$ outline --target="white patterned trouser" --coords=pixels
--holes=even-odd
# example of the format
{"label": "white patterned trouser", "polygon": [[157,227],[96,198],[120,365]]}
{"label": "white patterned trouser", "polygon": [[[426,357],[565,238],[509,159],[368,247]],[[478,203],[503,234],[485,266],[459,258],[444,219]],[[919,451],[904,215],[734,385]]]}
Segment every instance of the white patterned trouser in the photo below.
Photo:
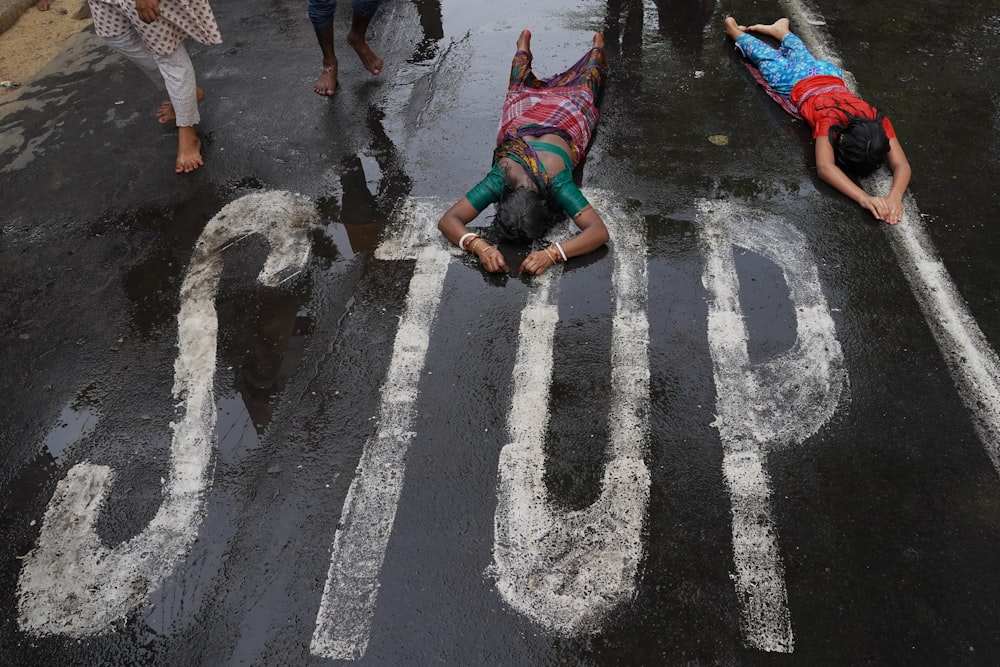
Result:
{"label": "white patterned trouser", "polygon": [[183,43],[179,44],[172,54],[166,55],[157,54],[148,49],[138,34],[133,28],[120,35],[110,38],[102,38],[108,46],[130,59],[146,73],[161,90],[165,89],[174,108],[177,127],[195,126],[200,120],[197,99],[197,86],[193,65]]}

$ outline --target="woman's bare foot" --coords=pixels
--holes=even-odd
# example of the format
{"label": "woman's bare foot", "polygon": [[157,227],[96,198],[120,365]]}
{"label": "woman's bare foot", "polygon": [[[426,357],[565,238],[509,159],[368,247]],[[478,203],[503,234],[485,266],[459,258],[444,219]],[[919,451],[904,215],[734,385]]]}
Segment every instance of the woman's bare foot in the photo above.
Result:
{"label": "woman's bare foot", "polygon": [[334,59],[332,65],[324,65],[319,76],[314,85],[314,92],[323,96],[333,96],[336,90],[338,74],[338,61]]}
{"label": "woman's bare foot", "polygon": [[175,166],[176,173],[188,173],[195,170],[204,164],[200,151],[201,143],[193,126],[187,126],[178,128],[179,132],[178,137],[178,151]]}
{"label": "woman's bare foot", "polygon": [[727,36],[736,41],[743,33],[744,35],[747,30],[746,26],[738,24],[734,17],[729,16],[725,18],[724,23]]}
{"label": "woman's bare foot", "polygon": [[781,18],[769,25],[758,24],[752,25],[745,29],[748,31],[757,32],[771,37],[781,41],[790,31],[789,19],[785,18]]}
{"label": "woman's bare foot", "polygon": [[[158,119],[161,124],[171,122],[176,120],[176,115],[174,107],[170,101],[165,101],[158,109],[156,113]],[[199,103],[204,99],[205,95],[204,91],[200,88],[197,88],[196,92],[197,102]]]}
{"label": "woman's bare foot", "polygon": [[605,41],[602,33],[594,33],[593,40],[593,48],[598,48],[603,49],[605,46]]}
{"label": "woman's bare foot", "polygon": [[384,63],[370,47],[365,40],[364,33],[356,33],[353,28],[348,33],[346,38],[349,45],[355,50],[365,69],[374,75],[379,75],[382,71],[384,67]]}
{"label": "woman's bare foot", "polygon": [[524,29],[526,30],[522,30],[517,41],[517,51],[525,51],[530,53],[530,46],[531,34],[530,30]]}

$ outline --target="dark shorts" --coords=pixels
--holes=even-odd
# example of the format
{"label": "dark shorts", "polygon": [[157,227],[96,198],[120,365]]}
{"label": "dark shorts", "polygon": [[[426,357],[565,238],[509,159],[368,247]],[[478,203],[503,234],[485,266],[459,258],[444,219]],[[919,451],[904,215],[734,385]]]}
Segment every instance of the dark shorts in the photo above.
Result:
{"label": "dark shorts", "polygon": [[[316,30],[323,30],[329,27],[332,23],[338,0],[307,0],[307,12]],[[352,12],[362,18],[371,19],[377,10],[380,0],[351,0]]]}

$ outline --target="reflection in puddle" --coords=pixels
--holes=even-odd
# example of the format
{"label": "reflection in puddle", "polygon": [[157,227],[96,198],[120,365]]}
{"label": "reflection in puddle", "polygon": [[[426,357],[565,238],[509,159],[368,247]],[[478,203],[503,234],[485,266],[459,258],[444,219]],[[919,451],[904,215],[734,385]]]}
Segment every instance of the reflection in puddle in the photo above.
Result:
{"label": "reflection in puddle", "polygon": [[[298,275],[275,288],[261,287],[255,279],[267,250],[267,243],[252,234],[227,244],[219,252],[225,253],[225,265],[215,303],[219,324],[217,355],[219,367],[232,369],[230,398],[220,398],[218,420],[219,450],[223,458],[235,457],[258,446],[258,438],[270,423],[278,397],[301,360],[307,335],[312,331],[312,320],[304,310],[311,297],[312,282],[308,275]],[[145,246],[145,255],[131,267],[125,278],[125,292],[132,307],[130,313],[134,330],[143,340],[155,340],[175,327],[180,298],[180,284],[193,242],[187,240],[190,233],[202,229],[194,214],[176,215],[175,220]],[[321,242],[317,255],[331,262],[339,258],[336,248],[314,229],[313,240]],[[175,224],[178,217],[191,222],[183,225]]]}
{"label": "reflection in puddle", "polygon": [[56,424],[47,434],[43,443],[47,451],[56,461],[60,460],[64,452],[72,445],[89,435],[95,428],[99,420],[99,414],[96,409],[96,405],[92,405],[86,398],[87,388],[62,409]]}
{"label": "reflection in puddle", "polygon": [[790,297],[789,288],[781,268],[772,260],[752,251],[739,248],[734,253],[734,263],[739,281],[739,295],[748,335],[747,352],[752,363],[761,363],[787,352],[795,343],[798,333],[795,309]]}
{"label": "reflection in puddle", "polygon": [[358,160],[360,161],[361,173],[364,177],[368,191],[374,196],[378,195],[379,189],[379,185],[383,176],[382,169],[375,158],[364,151],[359,151],[358,156]]}
{"label": "reflection in puddle", "polygon": [[259,443],[258,436],[253,424],[253,420],[240,396],[230,396],[217,399],[217,422],[216,426],[217,442],[217,450],[220,461],[225,464],[230,464],[239,459],[247,452],[256,448]]}
{"label": "reflection in puddle", "polygon": [[[302,303],[297,295],[264,292],[256,294],[256,304],[248,305],[255,315],[252,320],[241,322],[242,328],[235,332],[232,348],[241,358],[233,386],[241,398],[256,435],[261,435],[272,419],[276,401],[290,378],[299,366],[305,351],[306,341],[313,328],[313,319],[299,310]],[[223,424],[224,415],[220,404],[219,424],[220,452],[227,426]],[[255,447],[256,441],[240,445],[243,450]]]}

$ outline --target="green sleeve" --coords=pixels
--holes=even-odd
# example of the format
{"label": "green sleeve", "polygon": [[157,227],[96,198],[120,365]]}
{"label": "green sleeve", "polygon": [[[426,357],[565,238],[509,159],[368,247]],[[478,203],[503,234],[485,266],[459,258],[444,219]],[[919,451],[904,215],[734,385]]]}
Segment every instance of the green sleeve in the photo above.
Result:
{"label": "green sleeve", "polygon": [[490,204],[498,201],[501,197],[505,183],[504,176],[498,165],[494,165],[485,178],[467,192],[465,196],[477,212],[481,212]]}
{"label": "green sleeve", "polygon": [[572,180],[572,174],[570,169],[564,169],[555,176],[550,185],[550,189],[557,204],[564,209],[569,216],[574,217],[590,203]]}

